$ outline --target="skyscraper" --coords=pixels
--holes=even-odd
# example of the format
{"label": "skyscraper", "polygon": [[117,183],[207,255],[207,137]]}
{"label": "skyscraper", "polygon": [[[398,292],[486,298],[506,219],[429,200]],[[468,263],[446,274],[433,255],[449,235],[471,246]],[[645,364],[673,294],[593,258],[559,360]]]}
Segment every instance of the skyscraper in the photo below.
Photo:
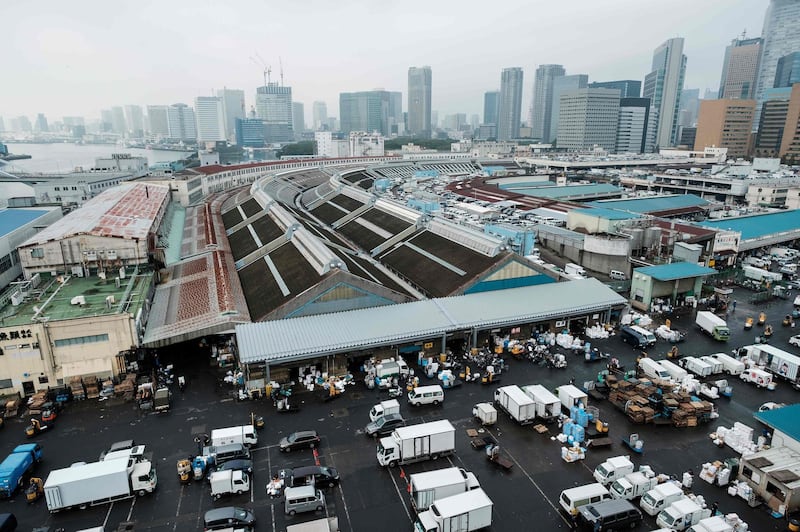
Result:
{"label": "skyscraper", "polygon": [[535,73],[533,101],[532,102],[529,121],[532,129],[532,136],[544,141],[551,130],[552,92],[554,79],[565,75],[565,70],[562,65],[552,64],[545,64],[538,67]]}
{"label": "skyscraper", "polygon": [[782,57],[778,60],[775,77],[774,88],[790,87],[795,83],[800,83],[800,50]]}
{"label": "skyscraper", "polygon": [[754,157],[778,157],[780,150],[787,118],[792,88],[788,87],[767,89],[764,93],[764,100],[762,104],[757,136],[755,143],[754,152]]}
{"label": "skyscraper", "polygon": [[667,147],[676,144],[678,139],[678,112],[680,99],[683,86],[687,60],[683,52],[684,38],[673,38],[666,41],[654,51],[652,66],[652,71],[645,77],[643,97],[649,98],[658,112],[658,119],[656,143],[659,148]]}
{"label": "skyscraper", "polygon": [[552,100],[550,104],[550,129],[546,133],[545,137],[540,138],[543,143],[552,143],[557,137],[558,126],[560,106],[560,97],[562,93],[578,89],[587,88],[588,84],[588,75],[582,74],[568,75],[557,77],[552,80]]}
{"label": "skyscraper", "polygon": [[238,146],[245,147],[254,147],[259,148],[265,146],[264,125],[263,120],[258,118],[236,118],[235,123],[236,137],[235,141]]}
{"label": "skyscraper", "polygon": [[756,100],[760,102],[764,99],[764,91],[773,87],[778,61],[782,57],[796,51],[800,51],[800,3],[796,0],[771,0],[766,12],[762,32],[763,44],[755,95]]}
{"label": "skyscraper", "polygon": [[387,137],[390,133],[390,120],[389,111],[393,93],[381,90],[369,91],[340,93],[340,128],[343,133],[347,134],[353,131],[361,131],[369,133],[376,131]]}
{"label": "skyscraper", "polygon": [[430,138],[432,130],[432,109],[431,105],[432,83],[432,73],[430,65],[421,67],[410,67],[408,71],[408,130],[411,135],[426,138]]}
{"label": "skyscraper", "polygon": [[194,141],[197,139],[196,120],[194,110],[186,104],[178,103],[169,106],[167,110],[167,118],[168,122],[169,138],[184,141]]}
{"label": "skyscraper", "polygon": [[47,119],[43,113],[39,113],[36,118],[34,126],[34,130],[38,132],[48,132],[49,130]]}
{"label": "skyscraper", "polygon": [[650,104],[650,100],[646,98],[620,98],[619,113],[615,153],[645,153],[649,118]]}
{"label": "skyscraper", "polygon": [[236,142],[236,119],[245,118],[246,109],[245,106],[245,95],[244,90],[224,88],[216,91],[216,96],[220,98],[222,102],[223,122],[226,138],[231,142]]}
{"label": "skyscraper", "polygon": [[641,94],[641,81],[637,80],[614,80],[616,81],[598,82],[593,82],[588,85],[589,88],[603,88],[620,90],[621,98],[639,98]]}
{"label": "skyscraper", "polygon": [[786,158],[790,164],[796,164],[800,163],[800,84],[795,84],[791,89],[790,97],[781,145],[779,155]]}
{"label": "skyscraper", "polygon": [[500,91],[487,91],[484,95],[483,124],[488,125],[495,125],[497,124],[499,109],[499,99]]}
{"label": "skyscraper", "polygon": [[212,142],[223,141],[227,138],[224,125],[224,115],[222,98],[214,96],[198,96],[195,99],[196,134],[198,142]]}
{"label": "skyscraper", "polygon": [[127,127],[125,119],[124,114],[123,108],[119,106],[111,107],[111,116],[112,132],[122,135],[127,135]]}
{"label": "skyscraper", "polygon": [[320,130],[323,126],[327,124],[327,106],[325,102],[321,101],[315,101],[312,106],[313,118],[313,128],[316,130]]}
{"label": "skyscraper", "polygon": [[144,115],[141,106],[135,105],[125,105],[125,117],[128,130],[133,138],[142,138],[144,134]]}
{"label": "skyscraper", "polygon": [[701,151],[705,148],[714,146],[728,149],[728,156],[734,158],[748,156],[749,152],[753,118],[756,105],[756,100],[731,99],[701,100],[698,115],[697,129],[694,147],[695,151]]}
{"label": "skyscraper", "polygon": [[294,136],[292,128],[292,94],[291,87],[282,86],[275,82],[270,82],[265,86],[257,87],[256,98],[256,108],[257,116],[265,121],[266,142],[289,142],[293,140]]}
{"label": "skyscraper", "polygon": [[292,113],[293,119],[292,121],[294,134],[299,137],[305,130],[305,120],[304,107],[303,103],[299,102],[292,102]]}
{"label": "skyscraper", "polygon": [[724,99],[736,98],[745,99],[753,99],[755,91],[755,84],[763,41],[760,37],[751,39],[734,39],[726,48],[719,91],[719,98]]}
{"label": "skyscraper", "polygon": [[681,93],[679,104],[679,126],[692,127],[696,122],[699,103],[699,89],[684,89]]}
{"label": "skyscraper", "polygon": [[112,121],[113,121],[112,116],[112,111],[109,109],[104,109],[100,111],[101,118],[100,121],[100,132],[108,132],[113,130]]}
{"label": "skyscraper", "polygon": [[583,88],[562,93],[560,103],[560,109],[558,133],[558,147],[570,150],[585,150],[600,147],[609,152],[614,152],[616,148],[620,101],[619,91],[614,89],[595,89]]}
{"label": "skyscraper", "polygon": [[402,103],[402,92],[396,91],[389,91],[389,105],[388,109],[389,127],[389,134],[402,134],[404,131],[404,123]]}
{"label": "skyscraper", "polygon": [[169,131],[168,106],[162,105],[149,105],[147,107],[148,129],[151,136],[165,138],[169,137]]}
{"label": "skyscraper", "polygon": [[501,83],[499,103],[497,134],[498,140],[509,140],[518,138],[521,118],[521,108],[523,84],[523,70],[519,67],[503,68],[501,75]]}

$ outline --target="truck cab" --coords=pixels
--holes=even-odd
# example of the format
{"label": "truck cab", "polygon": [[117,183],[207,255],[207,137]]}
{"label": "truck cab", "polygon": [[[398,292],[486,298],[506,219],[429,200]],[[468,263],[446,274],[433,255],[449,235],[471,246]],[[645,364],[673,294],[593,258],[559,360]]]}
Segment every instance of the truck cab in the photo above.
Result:
{"label": "truck cab", "polygon": [[627,474],[633,472],[634,468],[634,464],[630,460],[628,456],[616,456],[608,459],[596,467],[594,471],[594,477],[596,481],[603,485],[607,485],[617,479],[622,477]]}

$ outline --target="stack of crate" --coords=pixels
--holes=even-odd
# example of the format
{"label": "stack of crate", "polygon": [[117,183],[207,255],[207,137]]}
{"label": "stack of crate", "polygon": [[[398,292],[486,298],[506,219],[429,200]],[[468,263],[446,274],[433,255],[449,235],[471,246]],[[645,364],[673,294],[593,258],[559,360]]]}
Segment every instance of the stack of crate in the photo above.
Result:
{"label": "stack of crate", "polygon": [[99,397],[100,389],[100,384],[96,376],[88,376],[84,378],[84,383],[86,390],[86,394],[87,398],[91,399]]}
{"label": "stack of crate", "polygon": [[37,416],[41,414],[43,409],[43,405],[48,401],[47,394],[47,390],[40,390],[31,396],[28,400],[29,414],[33,416]]}
{"label": "stack of crate", "polygon": [[136,379],[137,377],[135,373],[128,373],[123,381],[119,384],[114,387],[115,396],[122,397],[127,401],[132,400],[134,396],[136,385]]}
{"label": "stack of crate", "polygon": [[81,377],[77,376],[71,378],[69,384],[72,393],[73,399],[78,400],[82,400],[86,398],[86,394],[83,383]]}

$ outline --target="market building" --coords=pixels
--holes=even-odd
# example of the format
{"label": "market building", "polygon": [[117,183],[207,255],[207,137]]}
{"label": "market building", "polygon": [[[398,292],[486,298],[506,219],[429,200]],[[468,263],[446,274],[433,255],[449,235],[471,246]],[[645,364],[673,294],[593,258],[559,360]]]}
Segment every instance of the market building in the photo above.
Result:
{"label": "market building", "polygon": [[678,305],[690,296],[700,297],[704,277],[717,273],[714,269],[698,265],[694,262],[676,262],[676,263],[645,267],[635,268],[632,277],[630,299],[632,306],[645,311],[649,311],[654,300],[660,298],[669,300],[672,305]]}

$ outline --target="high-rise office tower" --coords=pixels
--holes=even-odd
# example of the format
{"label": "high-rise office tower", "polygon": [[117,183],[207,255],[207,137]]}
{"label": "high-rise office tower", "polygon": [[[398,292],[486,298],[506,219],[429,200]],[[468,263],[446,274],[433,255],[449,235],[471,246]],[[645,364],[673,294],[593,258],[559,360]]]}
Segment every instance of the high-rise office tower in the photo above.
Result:
{"label": "high-rise office tower", "polygon": [[760,102],[764,99],[764,91],[774,86],[775,76],[779,59],[793,52],[800,51],[800,2],[796,0],[771,0],[766,12],[761,36],[764,40],[763,44],[755,95],[756,100]]}
{"label": "high-rise office tower", "polygon": [[679,126],[689,127],[693,126],[696,122],[699,103],[699,89],[684,89],[681,93],[679,104]]}
{"label": "high-rise office tower", "polygon": [[760,37],[751,39],[734,39],[726,48],[719,91],[719,98],[724,99],[738,98],[743,99],[753,99],[755,92],[755,84],[763,41]]}
{"label": "high-rise office tower", "polygon": [[4,122],[2,117],[0,115],[0,132],[4,132],[5,131],[5,127]]}
{"label": "high-rise office tower", "polygon": [[783,134],[779,156],[787,159],[792,164],[796,164],[800,163],[800,84],[794,84],[791,89],[789,104]]}
{"label": "high-rise office tower", "polygon": [[101,118],[99,127],[101,132],[109,132],[113,130],[113,124],[112,111],[109,109],[104,109],[100,111]]}
{"label": "high-rise office tower", "polygon": [[617,129],[616,146],[615,151],[618,153],[645,153],[646,145],[648,127],[650,106],[650,100],[647,98],[621,98],[619,105],[618,125]]}
{"label": "high-rise office tower", "polygon": [[111,107],[112,131],[118,134],[123,135],[127,134],[127,127],[125,119],[124,112],[123,108],[119,106]]}
{"label": "high-rise office tower", "polygon": [[637,80],[614,80],[616,81],[596,82],[589,83],[588,88],[598,88],[615,89],[620,90],[621,98],[639,98],[641,94],[641,81]]}
{"label": "high-rise office tower", "polygon": [[570,150],[586,150],[600,147],[609,152],[614,152],[616,148],[620,101],[619,90],[613,89],[593,89],[585,88],[565,92],[561,94],[558,134],[558,147]]}
{"label": "high-rise office tower", "polygon": [[43,113],[39,113],[36,118],[34,126],[34,130],[38,132],[48,132],[49,130],[47,119]]}
{"label": "high-rise office tower", "polygon": [[533,96],[529,119],[530,125],[532,129],[532,137],[545,141],[551,130],[552,92],[554,79],[565,75],[565,70],[562,65],[552,64],[545,64],[538,67],[535,73]]}
{"label": "high-rise office tower", "polygon": [[400,134],[404,133],[404,123],[402,101],[403,99],[401,91],[389,91],[389,98],[388,114],[389,124],[389,134]]}
{"label": "high-rise office tower", "polygon": [[775,77],[774,88],[789,87],[796,83],[800,83],[800,50],[782,57],[778,60]]}
{"label": "high-rise office tower", "polygon": [[305,131],[305,120],[304,107],[303,103],[299,102],[292,102],[292,113],[293,119],[292,121],[294,134],[298,137]]}
{"label": "high-rise office tower", "polygon": [[588,86],[588,75],[582,74],[567,75],[554,78],[552,82],[552,100],[550,104],[550,128],[545,137],[541,138],[541,142],[548,143],[553,142],[557,136],[560,106],[560,96],[565,92],[585,88]]}
{"label": "high-rise office tower", "polygon": [[314,130],[319,130],[323,128],[323,126],[327,126],[327,106],[325,102],[321,101],[315,101],[312,106],[313,118],[313,126]]}
{"label": "high-rise office tower", "polygon": [[224,88],[216,91],[216,96],[222,100],[223,122],[226,138],[231,142],[236,142],[236,118],[242,119],[245,118],[246,109],[245,106],[245,94],[244,90]]}
{"label": "high-rise office tower", "polygon": [[169,138],[184,141],[196,141],[197,137],[196,122],[195,114],[193,109],[187,105],[182,103],[169,105],[167,112]]}
{"label": "high-rise office tower", "polygon": [[501,82],[498,117],[497,134],[498,140],[509,140],[518,138],[521,118],[521,110],[523,83],[523,70],[519,67],[503,68],[501,75]]}
{"label": "high-rise office tower", "polygon": [[496,125],[497,123],[499,111],[499,101],[500,91],[487,91],[484,94],[483,125]]}
{"label": "high-rise office tower", "polygon": [[750,140],[756,104],[756,100],[732,99],[718,99],[716,100],[704,100],[700,102],[694,149],[700,151],[707,147],[716,147],[727,148],[729,158],[744,157],[749,156]]}
{"label": "high-rise office tower", "polygon": [[235,123],[236,137],[235,142],[238,146],[245,147],[254,147],[259,148],[264,147],[265,143],[264,128],[264,120],[257,118],[236,118]]}
{"label": "high-rise office tower", "polygon": [[125,118],[129,133],[134,138],[142,138],[144,135],[144,116],[141,105],[125,105]]}
{"label": "high-rise office tower", "polygon": [[227,138],[224,125],[224,118],[223,103],[221,97],[211,96],[197,96],[195,101],[196,134],[198,142],[212,142],[223,141]]}
{"label": "high-rise office tower", "polygon": [[754,148],[754,156],[774,158],[779,156],[787,117],[792,89],[788,87],[777,87],[764,91],[757,135]]}
{"label": "high-rise office tower", "polygon": [[410,67],[408,71],[408,131],[411,135],[426,138],[430,138],[432,130],[432,109],[431,105],[432,85],[432,71],[430,66],[424,66],[422,67]]}
{"label": "high-rise office tower", "polygon": [[289,142],[293,140],[294,136],[292,128],[292,94],[291,87],[282,86],[275,82],[269,82],[266,86],[257,87],[256,96],[256,107],[257,117],[265,120],[266,141],[271,143],[278,142]]}
{"label": "high-rise office tower", "polygon": [[148,130],[151,136],[165,138],[169,137],[169,118],[168,120],[169,107],[164,105],[148,105],[147,110]]}
{"label": "high-rise office tower", "polygon": [[389,112],[393,93],[381,90],[340,93],[340,128],[343,133],[347,134],[353,131],[360,131],[371,133],[377,131],[387,137],[390,133],[390,117]]}
{"label": "high-rise office tower", "polygon": [[687,60],[683,52],[684,38],[671,38],[654,50],[652,70],[645,78],[644,84],[643,97],[650,98],[653,105],[658,111],[658,120],[656,142],[659,149],[676,144],[678,139],[678,112],[680,99],[683,86]]}

